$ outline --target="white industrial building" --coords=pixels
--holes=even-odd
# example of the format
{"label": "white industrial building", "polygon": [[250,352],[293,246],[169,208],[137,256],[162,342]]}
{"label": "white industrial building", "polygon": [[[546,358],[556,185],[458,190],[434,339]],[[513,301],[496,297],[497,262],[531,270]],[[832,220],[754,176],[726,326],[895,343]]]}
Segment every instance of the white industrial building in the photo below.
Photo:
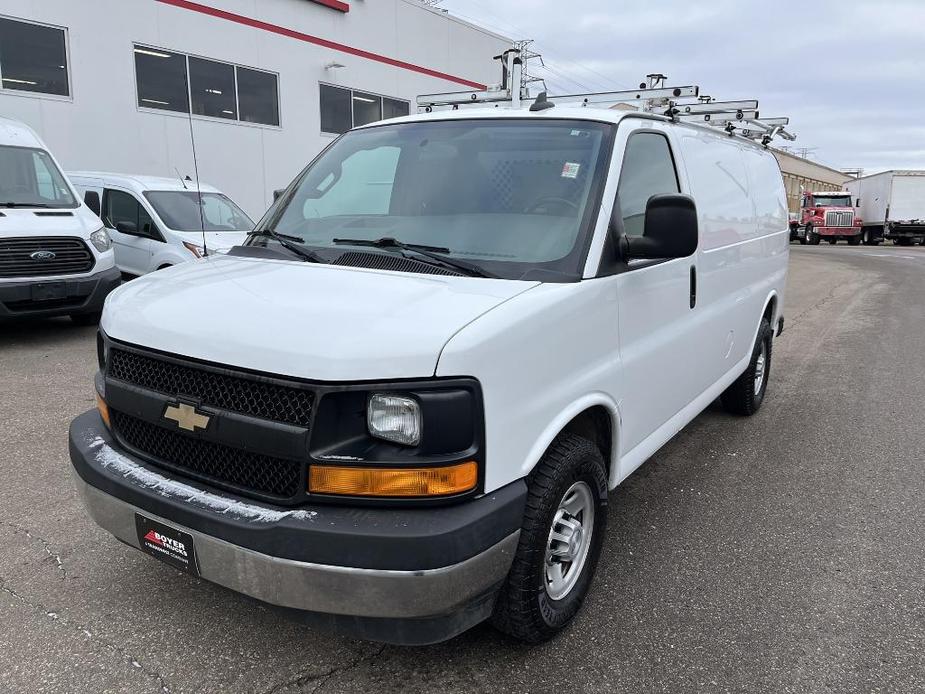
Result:
{"label": "white industrial building", "polygon": [[26,122],[40,134],[66,169],[99,170],[166,176],[195,176],[189,127],[192,123],[201,179],[227,192],[256,220],[271,202],[273,190],[285,186],[336,134],[356,125],[409,112],[416,94],[476,88],[498,81],[499,67],[491,58],[510,46],[510,40],[431,8],[417,0],[131,0],[0,0],[0,114]]}

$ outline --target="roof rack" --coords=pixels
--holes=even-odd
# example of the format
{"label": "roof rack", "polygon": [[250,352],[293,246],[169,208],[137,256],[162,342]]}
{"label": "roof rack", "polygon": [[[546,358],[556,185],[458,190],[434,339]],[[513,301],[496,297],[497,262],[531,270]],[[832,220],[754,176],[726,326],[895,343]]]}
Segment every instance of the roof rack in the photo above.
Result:
{"label": "roof rack", "polygon": [[513,48],[494,58],[502,63],[502,81],[486,90],[422,95],[417,98],[418,110],[424,112],[489,107],[519,109],[531,101],[530,111],[542,111],[561,105],[584,107],[612,107],[622,104],[633,104],[642,112],[664,115],[674,121],[724,129],[729,135],[738,135],[767,144],[775,137],[793,141],[797,137],[785,129],[789,124],[788,118],[761,119],[757,100],[715,101],[712,97],[700,94],[700,87],[696,85],[666,86],[667,77],[660,73],[648,74],[637,90],[628,90],[565,95],[549,95],[544,90],[534,100],[523,79],[524,67],[520,48]]}

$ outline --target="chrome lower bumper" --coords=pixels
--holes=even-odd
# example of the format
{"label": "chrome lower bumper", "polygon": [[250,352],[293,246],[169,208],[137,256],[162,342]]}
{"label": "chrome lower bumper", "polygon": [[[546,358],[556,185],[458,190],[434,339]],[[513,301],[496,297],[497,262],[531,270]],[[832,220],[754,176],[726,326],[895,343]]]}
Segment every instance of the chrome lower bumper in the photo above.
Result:
{"label": "chrome lower bumper", "polygon": [[490,548],[460,563],[435,569],[408,571],[356,568],[300,562],[266,555],[213,537],[151,514],[101,491],[87,483],[75,472],[74,481],[93,520],[100,526],[125,543],[140,549],[136,531],[135,512],[190,534],[193,538],[200,574],[204,579],[273,605],[312,612],[361,617],[401,619],[427,618],[455,613],[502,582],[509,571],[519,539],[519,531],[514,532]]}

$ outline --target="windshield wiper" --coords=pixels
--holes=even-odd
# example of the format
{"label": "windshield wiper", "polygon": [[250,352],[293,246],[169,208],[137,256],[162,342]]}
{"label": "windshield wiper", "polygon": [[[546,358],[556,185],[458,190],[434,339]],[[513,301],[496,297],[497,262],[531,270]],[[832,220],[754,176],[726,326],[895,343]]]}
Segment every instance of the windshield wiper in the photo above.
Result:
{"label": "windshield wiper", "polygon": [[336,238],[331,241],[338,245],[349,245],[370,247],[410,252],[429,260],[431,265],[439,265],[457,270],[468,276],[495,278],[495,275],[474,264],[462,260],[452,259],[445,255],[451,252],[449,248],[402,242],[392,237],[385,237],[374,240],[362,239]]}
{"label": "windshield wiper", "polygon": [[44,203],[28,203],[8,201],[6,202],[0,202],[0,207],[12,209],[13,208],[21,207],[24,208],[51,208],[52,206],[48,204]]}
{"label": "windshield wiper", "polygon": [[273,239],[285,248],[294,254],[309,262],[326,264],[328,262],[315,252],[303,247],[304,241],[301,237],[294,236],[280,233],[270,229],[248,231],[248,236],[261,237]]}

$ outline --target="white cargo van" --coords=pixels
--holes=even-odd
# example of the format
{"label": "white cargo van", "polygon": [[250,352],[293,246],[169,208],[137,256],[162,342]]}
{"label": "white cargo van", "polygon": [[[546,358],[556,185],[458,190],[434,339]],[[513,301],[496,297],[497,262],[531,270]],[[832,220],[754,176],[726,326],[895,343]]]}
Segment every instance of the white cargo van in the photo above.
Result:
{"label": "white cargo van", "polygon": [[551,637],[569,622],[584,601],[605,541],[608,493],[717,398],[735,415],[753,415],[766,397],[775,332],[781,330],[790,241],[783,179],[773,154],[748,139],[650,114],[539,104],[532,109],[486,108],[411,116],[357,129],[336,140],[281,194],[244,247],[166,272],[167,283],[144,278],[120,288],[107,305],[99,338],[98,408],[81,416],[70,427],[70,448],[77,485],[94,520],[122,541],[194,575],[366,638],[406,644],[442,641],[485,619],[529,642]]}
{"label": "white cargo van", "polygon": [[106,295],[121,283],[120,274],[115,268],[111,241],[99,218],[83,202],[62,173],[54,158],[34,131],[18,121],[0,117],[0,319],[69,315],[78,324],[91,324],[98,321]]}
{"label": "white cargo van", "polygon": [[68,176],[84,197],[86,203],[98,212],[114,242],[116,264],[125,276],[134,277],[202,257],[206,253],[221,253],[244,241],[248,232],[254,228],[253,221],[226,195],[212,186],[202,183],[201,190],[190,180],[98,172],[68,172]]}

